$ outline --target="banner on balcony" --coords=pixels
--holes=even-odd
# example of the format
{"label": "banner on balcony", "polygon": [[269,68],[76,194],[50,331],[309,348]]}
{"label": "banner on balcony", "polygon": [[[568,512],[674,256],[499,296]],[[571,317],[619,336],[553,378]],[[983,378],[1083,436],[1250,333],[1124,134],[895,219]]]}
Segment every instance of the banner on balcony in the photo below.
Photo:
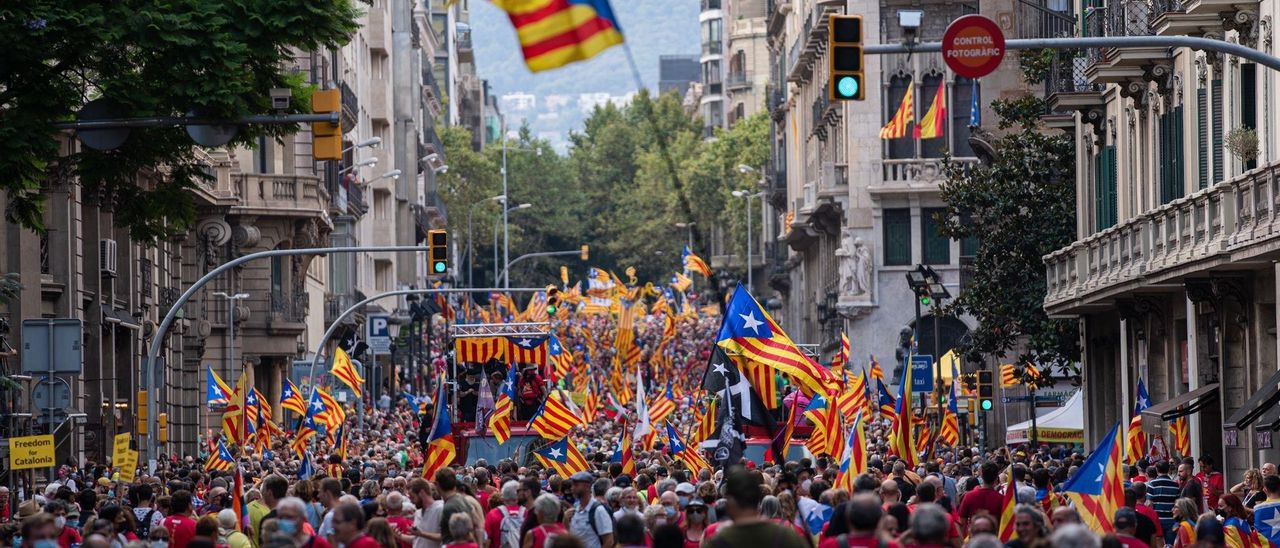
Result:
{"label": "banner on balcony", "polygon": [[906,136],[907,126],[914,122],[915,117],[913,95],[914,83],[908,85],[903,99],[895,114],[891,120],[880,130],[880,139],[896,139]]}

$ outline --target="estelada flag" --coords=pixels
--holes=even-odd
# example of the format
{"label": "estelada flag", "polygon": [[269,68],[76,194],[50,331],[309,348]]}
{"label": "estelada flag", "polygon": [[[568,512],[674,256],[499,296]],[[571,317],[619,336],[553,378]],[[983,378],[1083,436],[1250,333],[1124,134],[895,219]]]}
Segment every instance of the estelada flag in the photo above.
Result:
{"label": "estelada flag", "polygon": [[355,369],[350,358],[342,348],[338,347],[335,351],[331,371],[332,375],[352,390],[358,399],[363,397],[363,385],[365,381]]}
{"label": "estelada flag", "polygon": [[493,4],[506,12],[515,28],[526,64],[532,73],[560,67],[573,62],[591,58],[608,48],[624,41],[620,26],[608,0],[493,0]]}

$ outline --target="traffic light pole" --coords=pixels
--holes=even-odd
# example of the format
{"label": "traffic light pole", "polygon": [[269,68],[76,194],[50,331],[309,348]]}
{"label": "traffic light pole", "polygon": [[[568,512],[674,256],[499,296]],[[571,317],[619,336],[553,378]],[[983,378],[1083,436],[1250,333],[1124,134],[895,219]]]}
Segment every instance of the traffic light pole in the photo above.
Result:
{"label": "traffic light pole", "polygon": [[[1215,39],[1186,36],[1101,36],[1091,37],[1017,39],[1006,40],[1005,49],[1010,50],[1043,49],[1066,50],[1101,48],[1137,48],[1144,47],[1185,48],[1222,53],[1244,58],[1256,62],[1280,73],[1280,58],[1243,45]],[[897,44],[886,44],[864,45],[863,52],[867,55],[877,55],[922,52],[937,52],[942,50],[942,44],[938,42],[928,42],[911,45]]]}
{"label": "traffic light pole", "polygon": [[221,120],[196,117],[179,117],[171,116],[68,121],[51,124],[53,128],[81,130],[131,128],[181,126],[204,125],[248,125],[291,124],[321,122],[328,122],[332,124],[339,124],[341,114],[337,112],[318,114],[256,115]]}

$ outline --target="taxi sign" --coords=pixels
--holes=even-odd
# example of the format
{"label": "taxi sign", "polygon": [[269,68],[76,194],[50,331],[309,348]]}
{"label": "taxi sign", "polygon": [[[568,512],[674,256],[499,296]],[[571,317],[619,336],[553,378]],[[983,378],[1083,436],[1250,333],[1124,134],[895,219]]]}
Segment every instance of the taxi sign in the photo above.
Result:
{"label": "taxi sign", "polygon": [[990,74],[998,67],[1005,55],[1005,39],[1003,33],[995,22],[984,16],[972,14],[959,17],[947,27],[942,40],[942,54],[947,66],[958,75],[970,79],[976,79]]}

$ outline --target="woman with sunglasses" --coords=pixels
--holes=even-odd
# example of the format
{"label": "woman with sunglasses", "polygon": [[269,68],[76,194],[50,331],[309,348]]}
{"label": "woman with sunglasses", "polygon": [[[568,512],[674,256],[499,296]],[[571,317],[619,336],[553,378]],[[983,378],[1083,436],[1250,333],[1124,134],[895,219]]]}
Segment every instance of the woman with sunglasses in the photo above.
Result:
{"label": "woman with sunglasses", "polygon": [[701,498],[695,498],[688,503],[685,509],[684,548],[697,548],[701,545],[708,523],[708,506]]}

